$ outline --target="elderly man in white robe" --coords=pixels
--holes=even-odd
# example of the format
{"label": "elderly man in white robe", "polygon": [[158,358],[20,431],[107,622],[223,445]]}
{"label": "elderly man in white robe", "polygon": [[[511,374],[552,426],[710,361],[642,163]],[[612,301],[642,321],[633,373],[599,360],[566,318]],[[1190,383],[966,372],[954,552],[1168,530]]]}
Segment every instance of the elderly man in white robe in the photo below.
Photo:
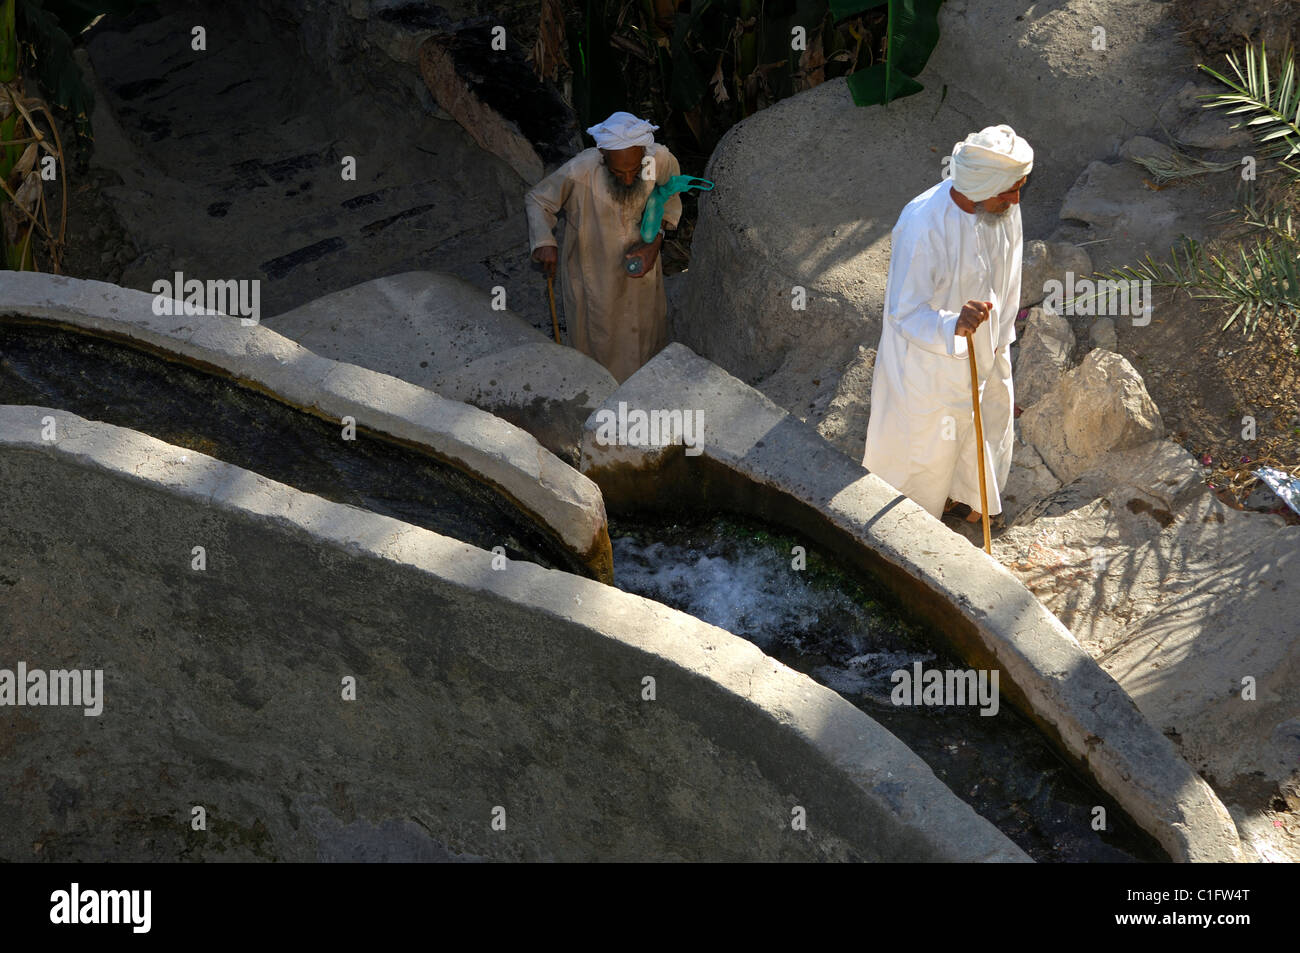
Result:
{"label": "elderly man in white robe", "polygon": [[[654,142],[653,132],[659,128],[628,113],[616,112],[604,122],[588,129],[597,147],[585,150],[536,185],[525,197],[532,255],[549,277],[559,270],[563,304],[571,344],[606,367],[621,384],[668,343],[666,299],[659,253],[666,229],[675,229],[683,207],[677,194],[664,203],[663,226],[651,243],[642,242],[640,232],[646,201],[654,187],[681,173],[678,161],[667,148]],[[564,255],[557,252],[554,229],[561,210],[567,215]],[[641,258],[640,270],[630,274],[624,266],[630,258]]]}
{"label": "elderly man in white robe", "polygon": [[937,517],[961,504],[970,506],[969,522],[981,520],[981,501],[968,349],[976,353],[985,453],[985,473],[989,516],[999,515],[1011,461],[1014,399],[1009,353],[1019,301],[1023,250],[1019,192],[1034,164],[1032,147],[1005,124],[975,132],[953,147],[951,177],[916,197],[904,208],[893,231],[881,337],[875,363],[868,429],[863,465]]}

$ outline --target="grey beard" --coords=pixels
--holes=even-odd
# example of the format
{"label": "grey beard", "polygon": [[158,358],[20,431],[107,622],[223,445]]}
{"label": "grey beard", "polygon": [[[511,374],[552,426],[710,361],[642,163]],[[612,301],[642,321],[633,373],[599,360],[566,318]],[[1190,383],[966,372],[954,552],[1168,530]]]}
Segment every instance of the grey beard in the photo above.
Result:
{"label": "grey beard", "polygon": [[606,176],[612,194],[616,202],[625,207],[643,206],[648,195],[647,182],[638,176],[631,185],[625,185],[606,167]]}
{"label": "grey beard", "polygon": [[1002,213],[995,213],[989,212],[981,208],[977,209],[975,213],[977,223],[989,229],[995,229],[1003,222],[1013,206],[1008,206],[1007,210]]}

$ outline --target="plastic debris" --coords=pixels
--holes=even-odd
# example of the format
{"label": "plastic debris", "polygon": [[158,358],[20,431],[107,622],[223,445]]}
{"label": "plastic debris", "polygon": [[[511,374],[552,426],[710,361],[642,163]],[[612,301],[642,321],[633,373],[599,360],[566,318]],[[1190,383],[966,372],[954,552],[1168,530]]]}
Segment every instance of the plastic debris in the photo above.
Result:
{"label": "plastic debris", "polygon": [[1300,478],[1291,476],[1283,471],[1268,467],[1262,467],[1252,472],[1263,482],[1292,510],[1300,516]]}

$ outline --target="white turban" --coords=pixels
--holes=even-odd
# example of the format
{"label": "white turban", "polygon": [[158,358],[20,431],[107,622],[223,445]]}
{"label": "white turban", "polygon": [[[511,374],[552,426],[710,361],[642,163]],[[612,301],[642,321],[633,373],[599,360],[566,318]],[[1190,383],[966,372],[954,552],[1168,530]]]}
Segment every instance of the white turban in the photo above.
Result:
{"label": "white turban", "polygon": [[594,137],[597,147],[607,150],[617,150],[639,146],[646,147],[654,143],[653,133],[659,127],[626,112],[615,112],[605,121],[586,130]]}
{"label": "white turban", "polygon": [[1010,126],[1004,124],[985,128],[955,145],[952,152],[953,188],[974,202],[983,201],[1005,192],[1031,171],[1033,164],[1033,150],[1024,138],[1018,136]]}

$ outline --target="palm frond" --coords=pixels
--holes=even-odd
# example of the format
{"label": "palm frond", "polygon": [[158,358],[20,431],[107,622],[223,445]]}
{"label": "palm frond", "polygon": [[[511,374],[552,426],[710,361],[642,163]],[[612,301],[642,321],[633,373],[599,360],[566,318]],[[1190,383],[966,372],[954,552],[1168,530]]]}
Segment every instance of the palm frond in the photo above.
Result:
{"label": "palm frond", "polygon": [[1293,233],[1283,233],[1282,237],[1270,234],[1237,247],[1237,257],[1208,254],[1198,242],[1188,238],[1172,248],[1169,261],[1157,262],[1150,254],[1136,265],[1124,266],[1105,273],[1105,277],[1117,281],[1150,281],[1153,286],[1180,289],[1199,300],[1216,300],[1235,307],[1222,327],[1226,330],[1241,318],[1241,327],[1248,336],[1253,335],[1260,317],[1269,312],[1288,322],[1291,332],[1300,326],[1300,242],[1295,242]]}
{"label": "palm frond", "polygon": [[1240,166],[1237,161],[1215,163],[1199,159],[1174,150],[1168,157],[1153,155],[1135,155],[1130,157],[1132,161],[1144,167],[1151,175],[1156,185],[1170,180],[1236,169]]}
{"label": "palm frond", "polygon": [[[1231,89],[1231,93],[1214,93],[1201,96],[1207,108],[1232,107],[1226,114],[1252,117],[1232,127],[1249,129],[1254,140],[1268,157],[1279,158],[1284,162],[1300,152],[1300,86],[1297,82],[1294,49],[1288,48],[1280,60],[1280,75],[1275,83],[1270,76],[1267,49],[1262,42],[1258,51],[1252,46],[1246,47],[1244,69],[1241,59],[1234,53],[1227,57],[1233,76],[1226,75],[1203,64],[1198,67]],[[1296,171],[1295,167],[1287,165],[1288,170]]]}

